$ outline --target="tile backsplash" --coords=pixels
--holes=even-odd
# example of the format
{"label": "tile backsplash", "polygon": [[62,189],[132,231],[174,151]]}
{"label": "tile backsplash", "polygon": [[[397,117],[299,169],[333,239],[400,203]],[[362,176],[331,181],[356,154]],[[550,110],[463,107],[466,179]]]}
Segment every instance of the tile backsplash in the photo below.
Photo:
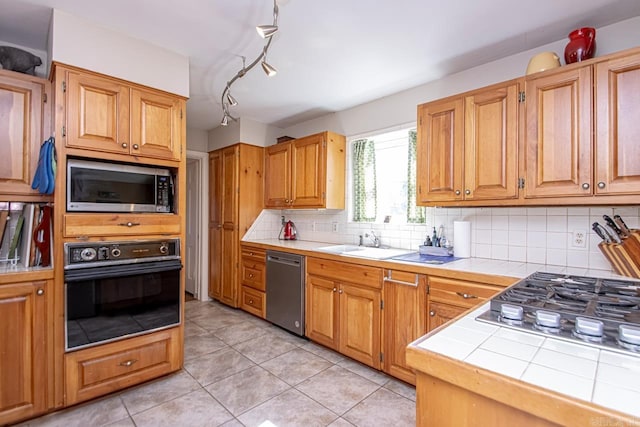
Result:
{"label": "tile backsplash", "polygon": [[[620,215],[630,228],[640,228],[640,206],[608,206],[602,207],[563,207],[427,208],[426,224],[362,223],[349,222],[347,210],[264,210],[246,235],[246,239],[258,239],[277,238],[281,228],[281,215],[295,223],[300,240],[345,244],[359,244],[359,237],[372,230],[380,237],[383,245],[400,248],[417,249],[427,235],[431,235],[433,227],[444,225],[446,238],[453,242],[453,220],[471,221],[471,257],[606,270],[612,269],[597,247],[601,239],[591,231],[591,225],[595,220],[603,224],[602,215]],[[584,233],[586,237],[584,247],[574,244],[574,235]],[[371,243],[365,238],[365,244]]]}

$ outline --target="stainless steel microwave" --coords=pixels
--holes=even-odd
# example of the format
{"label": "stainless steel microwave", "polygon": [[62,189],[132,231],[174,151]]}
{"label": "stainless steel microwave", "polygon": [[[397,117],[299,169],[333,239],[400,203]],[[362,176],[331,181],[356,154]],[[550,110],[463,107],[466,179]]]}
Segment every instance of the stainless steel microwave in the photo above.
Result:
{"label": "stainless steel microwave", "polygon": [[170,170],[166,169],[115,163],[110,163],[76,159],[68,159],[67,164],[67,179],[66,183],[67,211],[75,212],[156,212],[169,213],[173,211],[173,195],[174,191],[173,178]]}

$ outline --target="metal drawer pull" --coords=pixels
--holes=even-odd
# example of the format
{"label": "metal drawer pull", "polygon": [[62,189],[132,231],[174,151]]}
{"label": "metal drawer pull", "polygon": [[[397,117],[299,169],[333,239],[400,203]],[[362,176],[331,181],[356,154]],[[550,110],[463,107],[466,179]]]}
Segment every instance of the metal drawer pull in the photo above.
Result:
{"label": "metal drawer pull", "polygon": [[251,272],[248,276],[249,278],[253,278],[254,276]]}
{"label": "metal drawer pull", "polygon": [[139,150],[139,145],[137,144],[133,144],[133,148],[137,150],[138,148]]}
{"label": "metal drawer pull", "polygon": [[433,315],[434,317],[436,313],[435,312],[435,311],[431,310],[429,313],[429,315],[433,317]]}
{"label": "metal drawer pull", "polygon": [[132,359],[122,362],[119,364],[120,366],[129,367],[136,363],[138,361],[135,359]]}
{"label": "metal drawer pull", "polygon": [[254,302],[251,298],[249,301],[249,304],[254,304]]}
{"label": "metal drawer pull", "polygon": [[120,226],[124,226],[131,227],[140,225],[140,223],[132,222],[128,222],[126,223],[121,223],[117,224]]}
{"label": "metal drawer pull", "polygon": [[38,288],[36,292],[37,295],[40,296],[44,294],[44,289],[40,288]]}
{"label": "metal drawer pull", "polygon": [[415,273],[415,280],[413,283],[399,280],[392,279],[391,274],[392,276],[392,271],[388,270],[386,275],[383,278],[383,282],[395,283],[397,284],[411,286],[417,287],[419,283],[419,275]]}
{"label": "metal drawer pull", "polygon": [[477,296],[470,294],[458,292],[456,292],[457,295],[465,299],[471,299],[478,298]]}

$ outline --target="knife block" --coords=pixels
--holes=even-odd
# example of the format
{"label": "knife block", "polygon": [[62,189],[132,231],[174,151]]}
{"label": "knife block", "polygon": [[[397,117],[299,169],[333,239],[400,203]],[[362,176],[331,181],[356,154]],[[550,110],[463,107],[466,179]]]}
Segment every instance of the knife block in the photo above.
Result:
{"label": "knife block", "polygon": [[629,277],[640,278],[640,230],[634,229],[628,237],[623,239],[621,243],[606,243],[602,242],[598,244],[600,250],[611,264],[616,273]]}

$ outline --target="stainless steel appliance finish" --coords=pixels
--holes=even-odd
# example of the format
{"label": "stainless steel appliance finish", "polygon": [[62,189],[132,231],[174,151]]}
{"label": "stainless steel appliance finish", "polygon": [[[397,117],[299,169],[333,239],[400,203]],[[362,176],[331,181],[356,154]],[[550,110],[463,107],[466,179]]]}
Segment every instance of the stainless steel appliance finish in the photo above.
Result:
{"label": "stainless steel appliance finish", "polygon": [[111,163],[74,159],[68,159],[67,164],[67,211],[100,212],[152,212],[169,213],[173,211],[173,178],[171,172],[167,169],[116,163]]}
{"label": "stainless steel appliance finish", "polygon": [[305,331],[305,307],[304,256],[268,250],[266,268],[266,319],[274,324],[303,337]]}
{"label": "stainless steel appliance finish", "polygon": [[609,279],[540,272],[536,272],[495,296],[490,303],[490,310],[477,317],[477,320],[525,331],[629,354],[640,355],[640,282],[628,280]]}
{"label": "stainless steel appliance finish", "polygon": [[179,255],[179,239],[112,242],[86,242],[65,245],[65,351],[71,351],[180,325],[181,291],[181,261]]}

